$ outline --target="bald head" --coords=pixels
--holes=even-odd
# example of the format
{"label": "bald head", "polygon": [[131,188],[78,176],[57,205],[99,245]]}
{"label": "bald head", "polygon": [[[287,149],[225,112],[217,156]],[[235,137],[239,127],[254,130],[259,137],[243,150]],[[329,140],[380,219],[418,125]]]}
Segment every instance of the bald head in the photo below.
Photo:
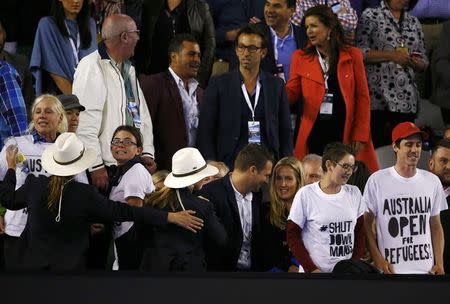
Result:
{"label": "bald head", "polygon": [[128,31],[129,29],[136,28],[135,22],[132,18],[127,15],[121,14],[114,14],[107,17],[104,21],[102,27],[102,37],[104,41],[110,41],[112,38],[117,37],[122,33]]}

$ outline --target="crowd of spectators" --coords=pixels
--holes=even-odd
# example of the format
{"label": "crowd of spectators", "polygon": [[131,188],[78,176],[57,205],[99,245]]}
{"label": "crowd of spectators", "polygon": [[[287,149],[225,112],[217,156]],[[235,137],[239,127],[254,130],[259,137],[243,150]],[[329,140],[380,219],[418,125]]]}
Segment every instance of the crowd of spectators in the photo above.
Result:
{"label": "crowd of spectators", "polygon": [[[20,6],[32,3],[7,0],[0,7],[0,270],[77,270],[206,271],[339,272],[343,263],[367,263],[368,269],[384,273],[444,274],[450,270],[450,213],[450,128],[425,132],[414,123],[426,98],[438,107],[445,125],[450,122],[450,46],[450,5],[447,1],[403,0],[43,0],[34,17],[19,24],[10,14],[21,15]],[[386,168],[380,166],[380,149],[390,149],[396,159]],[[425,158],[425,169],[419,162]]]}

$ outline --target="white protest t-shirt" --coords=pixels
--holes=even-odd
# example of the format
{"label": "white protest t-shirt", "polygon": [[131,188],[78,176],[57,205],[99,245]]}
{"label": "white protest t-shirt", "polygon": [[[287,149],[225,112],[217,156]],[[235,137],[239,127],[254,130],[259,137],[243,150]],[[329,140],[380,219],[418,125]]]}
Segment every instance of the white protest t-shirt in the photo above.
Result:
{"label": "white protest t-shirt", "polygon": [[[16,190],[24,184],[28,174],[32,174],[37,177],[41,175],[46,176],[51,176],[43,169],[41,157],[43,152],[48,146],[52,145],[52,143],[38,142],[34,143],[33,135],[26,135],[14,138],[18,146],[20,152],[23,153],[26,159],[26,166],[16,168]],[[10,236],[19,237],[22,233],[26,225],[28,213],[26,208],[18,210],[7,210],[5,214],[5,233]],[[8,140],[0,153],[0,180],[3,180],[8,169],[6,158],[6,149],[12,142]],[[82,183],[87,183],[88,181],[85,172],[82,172],[75,177],[75,180]]]}
{"label": "white protest t-shirt", "polygon": [[[153,184],[151,176],[147,169],[141,164],[137,163],[128,170],[121,178],[118,185],[114,187],[112,187],[109,199],[126,203],[126,198],[131,197],[136,197],[144,199],[146,193],[154,192],[155,188]],[[114,238],[116,239],[124,234],[133,226],[133,222],[116,222],[114,226]]]}
{"label": "white protest t-shirt", "polygon": [[351,258],[353,252],[354,242],[354,231],[357,220],[366,210],[366,206],[363,202],[361,194],[357,187],[350,185],[345,185],[341,187],[341,191],[336,194],[326,194],[320,189],[319,182],[305,186],[300,189],[295,196],[288,219],[299,225],[302,230],[301,236],[306,249],[315,265],[323,272],[331,272],[337,262]]}
{"label": "white protest t-shirt", "polygon": [[442,186],[437,176],[429,172],[419,169],[413,177],[405,178],[399,175],[393,166],[374,173],[369,179],[366,185],[363,198],[368,208],[376,217],[377,237],[378,248],[382,256],[393,266],[395,273],[402,274],[412,273],[421,274],[429,273],[434,264],[434,259],[430,228],[430,217],[439,215],[441,210],[448,209]]}

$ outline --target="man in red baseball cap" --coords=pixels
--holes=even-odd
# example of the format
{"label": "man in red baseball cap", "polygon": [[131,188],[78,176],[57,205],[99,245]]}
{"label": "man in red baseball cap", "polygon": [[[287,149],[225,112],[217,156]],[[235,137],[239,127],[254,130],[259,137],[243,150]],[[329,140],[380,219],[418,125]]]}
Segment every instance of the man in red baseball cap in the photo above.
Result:
{"label": "man in red baseball cap", "polygon": [[[415,273],[444,274],[443,257],[444,236],[440,218],[440,211],[447,209],[447,204],[442,186],[437,176],[427,171],[416,168],[422,149],[422,138],[424,134],[416,125],[410,122],[404,122],[397,125],[392,132],[392,146],[396,156],[396,162],[394,166],[375,172],[369,179],[365,188],[363,198],[368,208],[365,217],[365,224],[368,247],[376,267],[385,273]],[[376,221],[376,235],[372,231],[372,223]]]}

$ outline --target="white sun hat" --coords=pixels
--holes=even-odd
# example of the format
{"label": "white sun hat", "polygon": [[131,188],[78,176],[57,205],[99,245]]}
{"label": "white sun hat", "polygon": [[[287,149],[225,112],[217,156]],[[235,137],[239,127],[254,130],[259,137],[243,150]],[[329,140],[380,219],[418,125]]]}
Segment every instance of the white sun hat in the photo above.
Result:
{"label": "white sun hat", "polygon": [[186,187],[196,183],[207,177],[212,176],[218,173],[218,169],[215,167],[207,164],[199,151],[195,148],[187,147],[179,150],[172,156],[172,172],[165,178],[164,185],[167,187],[177,189]]}
{"label": "white sun hat", "polygon": [[95,150],[91,148],[85,147],[81,140],[74,133],[66,132],[59,135],[54,144],[53,144],[45,149],[42,155],[42,166],[49,174],[60,176],[68,176],[75,175],[89,168],[95,161],[97,154]]}

